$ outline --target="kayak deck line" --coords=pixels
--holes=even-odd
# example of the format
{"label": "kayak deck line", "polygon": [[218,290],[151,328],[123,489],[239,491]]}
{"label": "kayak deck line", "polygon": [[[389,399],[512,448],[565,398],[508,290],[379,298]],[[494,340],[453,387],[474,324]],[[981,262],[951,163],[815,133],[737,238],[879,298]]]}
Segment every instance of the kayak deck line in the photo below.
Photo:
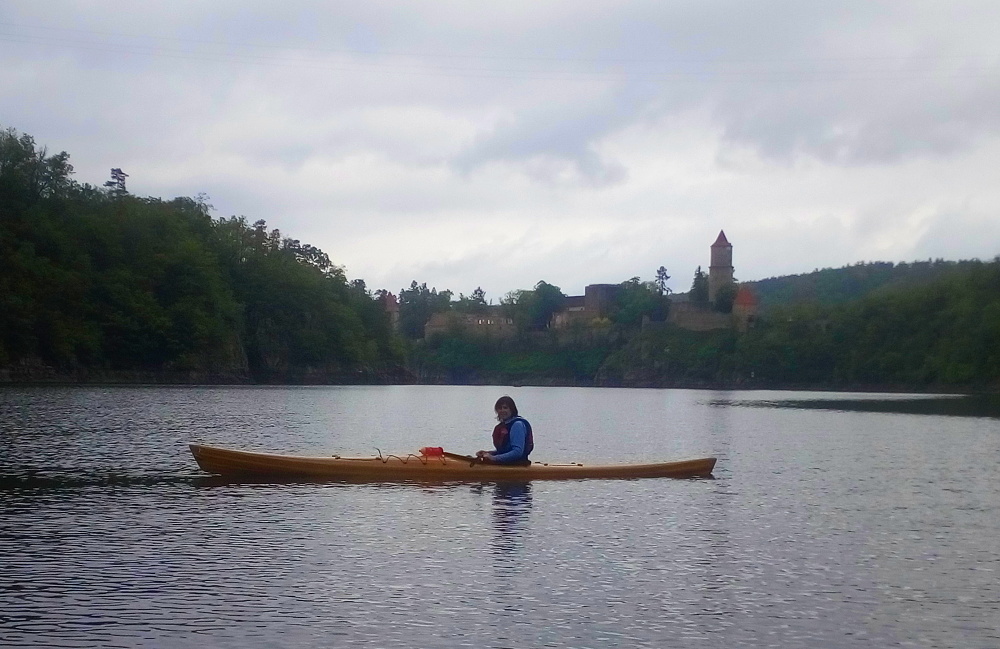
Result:
{"label": "kayak deck line", "polygon": [[380,454],[372,457],[302,456],[239,450],[190,443],[189,448],[200,468],[209,473],[225,476],[287,478],[305,478],[311,480],[338,479],[382,481],[407,480],[451,480],[458,481],[582,479],[622,479],[652,477],[684,478],[711,477],[717,458],[710,457],[658,463],[594,465],[575,463],[560,464],[535,462],[528,465],[503,465],[480,463],[474,457],[448,453],[432,457],[410,453],[405,456]]}

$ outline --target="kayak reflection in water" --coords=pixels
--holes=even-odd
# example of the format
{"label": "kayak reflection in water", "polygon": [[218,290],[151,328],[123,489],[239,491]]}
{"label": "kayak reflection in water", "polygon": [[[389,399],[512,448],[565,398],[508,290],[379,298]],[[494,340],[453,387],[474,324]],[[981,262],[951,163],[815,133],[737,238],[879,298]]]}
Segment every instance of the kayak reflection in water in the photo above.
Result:
{"label": "kayak reflection in water", "polygon": [[495,405],[495,410],[499,424],[494,428],[492,436],[495,450],[491,451],[479,450],[475,456],[485,463],[490,463],[512,465],[530,465],[529,455],[533,449],[533,438],[531,425],[527,420],[519,416],[517,408],[512,398],[506,395],[499,398]]}

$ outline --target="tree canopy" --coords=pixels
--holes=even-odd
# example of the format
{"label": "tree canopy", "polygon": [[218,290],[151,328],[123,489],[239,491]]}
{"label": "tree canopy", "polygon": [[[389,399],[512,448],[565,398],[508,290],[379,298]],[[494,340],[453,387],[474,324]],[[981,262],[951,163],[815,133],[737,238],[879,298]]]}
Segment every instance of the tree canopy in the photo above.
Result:
{"label": "tree canopy", "polygon": [[414,339],[424,338],[424,326],[433,314],[448,311],[451,306],[452,291],[444,290],[439,293],[435,287],[428,288],[426,283],[418,284],[414,279],[408,289],[401,289],[399,297],[400,315],[400,327],[403,334],[409,338]]}
{"label": "tree canopy", "polygon": [[501,302],[507,315],[511,317],[520,331],[536,331],[548,328],[553,315],[562,308],[566,297],[558,287],[541,280],[530,290],[520,290],[509,293]]}
{"label": "tree canopy", "polygon": [[62,370],[195,372],[261,380],[291,380],[308,375],[317,377],[374,371],[402,360],[383,308],[365,291],[351,290],[343,272],[321,250],[267,229],[263,220],[250,225],[241,217],[213,219],[203,199],[179,198],[167,201],[130,195],[124,189],[124,174],[119,172],[106,188],[74,183],[68,154],[47,155],[30,137],[8,129],[0,133],[0,365],[37,361]]}

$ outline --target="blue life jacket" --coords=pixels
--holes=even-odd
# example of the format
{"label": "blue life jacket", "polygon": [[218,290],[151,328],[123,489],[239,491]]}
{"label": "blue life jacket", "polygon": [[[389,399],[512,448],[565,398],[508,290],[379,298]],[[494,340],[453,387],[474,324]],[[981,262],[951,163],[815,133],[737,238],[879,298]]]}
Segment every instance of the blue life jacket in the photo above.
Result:
{"label": "blue life jacket", "polygon": [[521,416],[514,416],[508,420],[499,424],[494,428],[493,435],[493,441],[497,454],[502,454],[511,450],[509,427],[513,425],[514,422],[519,421],[525,425],[526,431],[524,450],[521,460],[527,460],[529,455],[533,450],[533,439],[532,428],[529,422]]}

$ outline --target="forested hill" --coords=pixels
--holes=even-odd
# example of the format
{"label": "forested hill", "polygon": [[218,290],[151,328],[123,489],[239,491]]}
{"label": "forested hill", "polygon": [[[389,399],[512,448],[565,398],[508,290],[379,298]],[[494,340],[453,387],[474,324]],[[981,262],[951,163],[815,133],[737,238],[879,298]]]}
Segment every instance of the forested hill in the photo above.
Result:
{"label": "forested hill", "polygon": [[58,378],[104,380],[307,381],[314,382],[384,380],[398,374],[402,355],[383,308],[360,282],[350,283],[322,250],[267,230],[264,220],[249,225],[244,218],[213,219],[205,202],[184,197],[167,201],[128,194],[122,174],[99,188],[74,182],[68,154],[49,155],[28,136],[10,130],[0,131],[0,378],[27,380]]}
{"label": "forested hill", "polygon": [[805,301],[773,306],[743,335],[731,331],[689,332],[668,328],[645,331],[608,356],[599,372],[605,385],[685,385],[876,390],[979,390],[995,392],[1000,388],[1000,259],[989,262],[970,261],[960,264],[929,281],[886,285],[858,299],[831,305]]}
{"label": "forested hill", "polygon": [[875,291],[918,286],[945,279],[950,276],[966,271],[976,265],[974,261],[947,261],[939,259],[908,263],[876,262],[862,262],[836,269],[826,268],[809,273],[769,278],[746,283],[752,286],[759,300],[761,310],[766,311],[771,307],[804,303],[828,306],[847,303],[861,298]]}

